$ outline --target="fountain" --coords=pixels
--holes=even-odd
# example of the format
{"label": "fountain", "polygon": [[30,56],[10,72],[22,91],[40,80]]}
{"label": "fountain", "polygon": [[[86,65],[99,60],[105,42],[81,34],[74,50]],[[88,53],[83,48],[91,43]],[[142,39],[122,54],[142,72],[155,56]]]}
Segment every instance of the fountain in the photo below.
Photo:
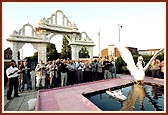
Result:
{"label": "fountain", "polygon": [[144,68],[142,65],[143,57],[141,56],[138,57],[138,61],[136,65],[135,65],[132,54],[131,53],[125,46],[124,48],[124,45],[120,43],[117,43],[115,46],[117,47],[123,60],[124,60],[127,65],[128,70],[130,71],[131,75],[133,75],[134,79],[137,83],[139,81],[143,82],[144,80],[145,75],[145,71],[147,70],[149,66],[152,62],[157,56],[160,52],[162,52],[164,48],[162,48],[158,51],[157,51],[146,65]]}
{"label": "fountain", "polygon": [[102,90],[95,93],[96,92],[91,93],[83,94],[84,96],[101,109],[101,110],[106,111],[164,111],[164,86],[148,83],[143,83],[145,84],[141,85],[131,83],[118,88],[120,87],[113,87],[109,89],[112,89],[114,91],[122,90],[122,94],[126,96],[128,98],[125,100],[119,100],[116,98],[107,94],[106,91],[108,90]]}

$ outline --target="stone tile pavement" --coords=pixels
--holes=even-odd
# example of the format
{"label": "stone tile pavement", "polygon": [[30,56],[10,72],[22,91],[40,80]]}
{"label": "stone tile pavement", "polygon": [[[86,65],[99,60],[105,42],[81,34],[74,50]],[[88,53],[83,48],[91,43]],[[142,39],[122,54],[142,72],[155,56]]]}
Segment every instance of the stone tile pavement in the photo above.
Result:
{"label": "stone tile pavement", "polygon": [[[35,90],[35,79],[34,74],[36,73],[32,72],[32,77],[31,75],[32,81],[32,90],[26,91],[26,90],[22,93],[19,92],[19,96],[21,97],[17,97],[10,100],[7,100],[7,86],[4,86],[3,90],[4,88],[3,94],[4,92],[3,96],[4,95],[2,98],[2,107],[5,107],[3,108],[2,109],[3,112],[14,111],[34,111],[34,108],[33,110],[29,110],[27,101],[33,98],[37,98],[37,93],[39,92]],[[14,93],[14,92],[13,90],[12,97]]]}
{"label": "stone tile pavement", "polygon": [[[34,73],[32,73],[32,90],[28,91],[24,91],[23,93],[19,93],[20,97],[13,98],[12,100],[7,100],[6,93],[7,95],[7,86],[4,86],[4,92],[3,90],[4,94],[3,94],[4,96],[2,98],[2,112],[4,112],[5,114],[5,112],[20,111],[33,111],[36,109],[30,110],[29,110],[27,101],[33,98],[37,98],[38,93],[39,92],[35,90],[35,78],[33,77],[34,75]],[[117,77],[121,77],[125,75],[122,74],[117,74]],[[13,97],[13,94],[12,95]]]}
{"label": "stone tile pavement", "polygon": [[28,91],[30,92],[25,92],[21,94],[20,92],[19,96],[20,94],[20,97],[14,98],[11,100],[7,100],[5,95],[4,98],[4,111],[30,111],[28,108],[28,103],[26,102],[30,99],[38,97],[37,96],[37,91]]}

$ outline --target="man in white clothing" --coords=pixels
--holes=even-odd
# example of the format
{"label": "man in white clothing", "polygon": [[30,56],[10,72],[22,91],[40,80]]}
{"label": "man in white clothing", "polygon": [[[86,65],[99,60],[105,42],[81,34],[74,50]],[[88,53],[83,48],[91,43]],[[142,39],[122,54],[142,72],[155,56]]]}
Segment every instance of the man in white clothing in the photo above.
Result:
{"label": "man in white clothing", "polygon": [[14,60],[13,59],[10,63],[10,66],[11,67],[7,68],[6,72],[8,79],[8,87],[7,96],[8,101],[9,100],[13,99],[11,97],[13,89],[14,86],[14,97],[19,97],[18,92],[18,71],[19,71],[17,67],[16,68],[16,64]]}

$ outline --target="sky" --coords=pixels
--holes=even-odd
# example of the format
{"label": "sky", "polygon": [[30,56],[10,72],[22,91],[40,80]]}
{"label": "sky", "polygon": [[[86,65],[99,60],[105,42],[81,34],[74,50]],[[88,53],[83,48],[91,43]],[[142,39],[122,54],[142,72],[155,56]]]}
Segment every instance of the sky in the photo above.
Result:
{"label": "sky", "polygon": [[[25,3],[27,2],[2,2],[2,27],[3,51],[8,47],[12,47],[11,43],[7,42],[6,39],[10,37],[14,30],[18,30],[25,24],[30,23],[34,28],[38,26],[38,22],[44,17],[47,18],[51,16],[55,12],[58,10],[64,11],[63,12],[71,22],[74,22],[77,26],[80,32],[86,32],[90,38],[94,41],[95,46],[93,49],[93,55],[97,57],[99,52],[98,49],[98,32],[100,31],[100,50],[107,48],[109,44],[110,45],[115,44],[119,39],[119,34],[118,23],[123,27],[120,30],[120,41],[129,47],[134,47],[139,49],[137,50],[153,49],[166,47],[166,2],[103,2],[99,3],[99,2],[86,3],[78,2],[80,3],[72,2],[67,3],[63,2],[51,2],[45,3],[41,2],[37,3],[33,2]],[[22,57],[23,58],[27,56],[31,56],[35,51],[32,45],[28,44],[25,44],[22,49],[20,49]],[[51,39],[51,43],[56,44],[56,48],[59,52],[61,50],[61,46],[62,40],[59,34]]]}

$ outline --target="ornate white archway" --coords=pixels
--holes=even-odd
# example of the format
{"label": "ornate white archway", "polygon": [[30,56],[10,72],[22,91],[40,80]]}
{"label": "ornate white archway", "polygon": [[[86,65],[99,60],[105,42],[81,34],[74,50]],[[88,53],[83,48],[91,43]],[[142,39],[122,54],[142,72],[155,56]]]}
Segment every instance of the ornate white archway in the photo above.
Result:
{"label": "ornate white archway", "polygon": [[[48,18],[46,19],[45,17],[39,21],[38,25],[39,26],[34,29],[32,25],[28,23],[28,24],[23,25],[23,27],[18,31],[13,31],[13,34],[10,35],[10,38],[6,39],[13,44],[13,55],[12,59],[18,61],[17,52],[20,48],[22,48],[25,43],[31,43],[33,46],[38,52],[38,60],[42,59],[45,63],[47,60],[46,51],[46,47],[48,43],[50,43],[51,38],[57,34],[60,34],[66,37],[67,37],[68,40],[70,44],[72,52],[72,56],[71,59],[74,60],[79,58],[78,53],[80,49],[84,46],[88,49],[90,57],[91,59],[93,56],[93,47],[95,46],[93,41],[88,36],[86,32],[79,32],[77,27],[76,24],[70,22],[69,20],[64,14],[61,10],[58,10]],[[62,17],[62,22],[60,26],[58,23],[58,13],[61,13]],[[30,27],[31,29],[31,35],[25,35],[26,27]],[[82,39],[82,34],[86,34],[86,38],[84,39]]]}

